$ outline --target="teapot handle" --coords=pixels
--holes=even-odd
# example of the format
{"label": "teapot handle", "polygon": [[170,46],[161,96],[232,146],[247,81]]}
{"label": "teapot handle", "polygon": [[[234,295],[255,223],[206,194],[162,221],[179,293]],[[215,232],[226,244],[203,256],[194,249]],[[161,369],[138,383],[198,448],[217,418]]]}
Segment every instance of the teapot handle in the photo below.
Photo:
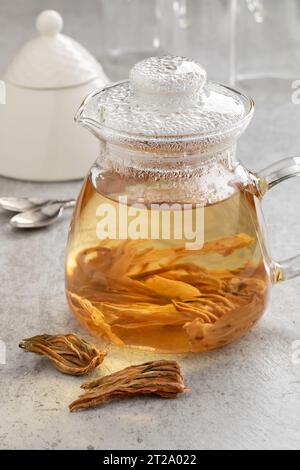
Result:
{"label": "teapot handle", "polygon": [[[258,173],[259,183],[261,194],[264,195],[269,190],[286,180],[295,177],[300,176],[300,157],[290,157],[277,162],[267,167]],[[273,262],[274,266],[274,281],[277,282],[288,280],[300,276],[300,255],[284,260],[281,262]]]}

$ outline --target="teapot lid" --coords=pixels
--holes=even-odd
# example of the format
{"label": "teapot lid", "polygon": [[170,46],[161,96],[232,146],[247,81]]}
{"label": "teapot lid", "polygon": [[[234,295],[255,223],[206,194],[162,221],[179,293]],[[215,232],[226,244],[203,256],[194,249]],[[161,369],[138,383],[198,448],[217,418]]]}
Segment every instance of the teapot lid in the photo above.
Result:
{"label": "teapot lid", "polygon": [[58,12],[51,10],[45,10],[37,17],[36,24],[37,29],[40,34],[39,36],[31,40],[23,46],[7,69],[3,78],[6,82],[17,86],[34,89],[52,89],[70,87],[80,85],[102,76],[105,82],[109,81],[105,76],[101,66],[93,56],[81,45],[69,37],[60,33],[63,27],[63,20],[61,16]]}
{"label": "teapot lid", "polygon": [[237,91],[223,85],[208,81],[206,72],[201,65],[187,58],[174,56],[148,58],[136,64],[131,71],[129,81],[121,82],[107,87],[95,93],[84,102],[77,115],[77,120],[88,127],[93,127],[93,131],[101,138],[144,150],[153,149],[158,145],[171,152],[192,149],[201,142],[203,150],[215,142],[236,138],[249,121],[253,111],[253,101]]}

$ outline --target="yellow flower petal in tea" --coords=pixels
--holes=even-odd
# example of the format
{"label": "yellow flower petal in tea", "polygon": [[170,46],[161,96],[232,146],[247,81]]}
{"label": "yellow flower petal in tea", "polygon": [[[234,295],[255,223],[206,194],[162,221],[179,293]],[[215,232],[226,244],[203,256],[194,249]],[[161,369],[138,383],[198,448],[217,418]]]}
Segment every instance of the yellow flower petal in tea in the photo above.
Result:
{"label": "yellow flower petal in tea", "polygon": [[168,299],[175,299],[184,300],[195,297],[199,296],[200,294],[199,290],[193,286],[189,284],[185,283],[181,281],[176,281],[167,279],[161,276],[156,275],[149,278],[145,281],[145,285],[149,288],[154,291],[158,294]]}
{"label": "yellow flower petal in tea", "polygon": [[71,294],[71,298],[76,299],[77,302],[90,314],[93,321],[107,336],[109,339],[117,344],[122,345],[123,343],[121,339],[116,335],[112,332],[111,328],[106,322],[103,313],[98,309],[89,301],[80,297],[75,294]]}

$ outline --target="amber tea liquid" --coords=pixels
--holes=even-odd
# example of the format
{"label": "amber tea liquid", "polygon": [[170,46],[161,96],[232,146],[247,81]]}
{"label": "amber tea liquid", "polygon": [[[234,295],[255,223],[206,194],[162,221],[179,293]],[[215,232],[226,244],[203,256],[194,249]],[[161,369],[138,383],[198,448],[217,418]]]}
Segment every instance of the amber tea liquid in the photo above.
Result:
{"label": "amber tea liquid", "polygon": [[[186,219],[191,225],[182,236],[178,236],[178,220],[184,220],[171,214],[162,220],[169,208],[166,204],[153,215],[153,209],[145,205],[136,212],[136,203],[141,201],[127,190],[125,181],[117,180],[113,175],[97,186],[87,179],[74,214],[69,240],[66,269],[67,296],[71,309],[82,324],[92,333],[116,344],[148,348],[166,352],[202,351],[225,345],[243,334],[260,318],[266,306],[269,278],[264,241],[258,220],[260,209],[255,197],[236,189],[231,196],[222,201],[206,205],[198,215],[199,221],[203,218],[203,233],[192,250],[187,248],[191,234],[195,233],[196,206],[192,207]],[[177,203],[176,210],[180,212],[182,205]],[[127,219],[120,222],[119,214]]]}

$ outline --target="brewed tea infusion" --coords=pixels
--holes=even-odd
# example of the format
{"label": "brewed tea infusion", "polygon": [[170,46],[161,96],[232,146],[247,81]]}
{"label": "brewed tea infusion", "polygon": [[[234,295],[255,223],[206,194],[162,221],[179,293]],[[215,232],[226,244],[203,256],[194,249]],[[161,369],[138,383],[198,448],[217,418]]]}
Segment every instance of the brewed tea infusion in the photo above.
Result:
{"label": "brewed tea infusion", "polygon": [[285,274],[280,265],[271,261],[266,245],[260,199],[269,186],[277,183],[277,172],[262,178],[247,171],[236,159],[236,141],[249,122],[253,112],[253,101],[230,88],[206,81],[206,73],[200,65],[181,57],[149,58],[133,67],[129,81],[110,86],[89,96],[78,111],[77,120],[98,136],[101,142],[100,155],[85,181],[72,221],[67,254],[66,275],[67,296],[71,309],[82,324],[94,334],[121,346],[126,345],[171,352],[203,351],[225,345],[245,333],[260,317],[266,308],[271,282],[282,278]]}

